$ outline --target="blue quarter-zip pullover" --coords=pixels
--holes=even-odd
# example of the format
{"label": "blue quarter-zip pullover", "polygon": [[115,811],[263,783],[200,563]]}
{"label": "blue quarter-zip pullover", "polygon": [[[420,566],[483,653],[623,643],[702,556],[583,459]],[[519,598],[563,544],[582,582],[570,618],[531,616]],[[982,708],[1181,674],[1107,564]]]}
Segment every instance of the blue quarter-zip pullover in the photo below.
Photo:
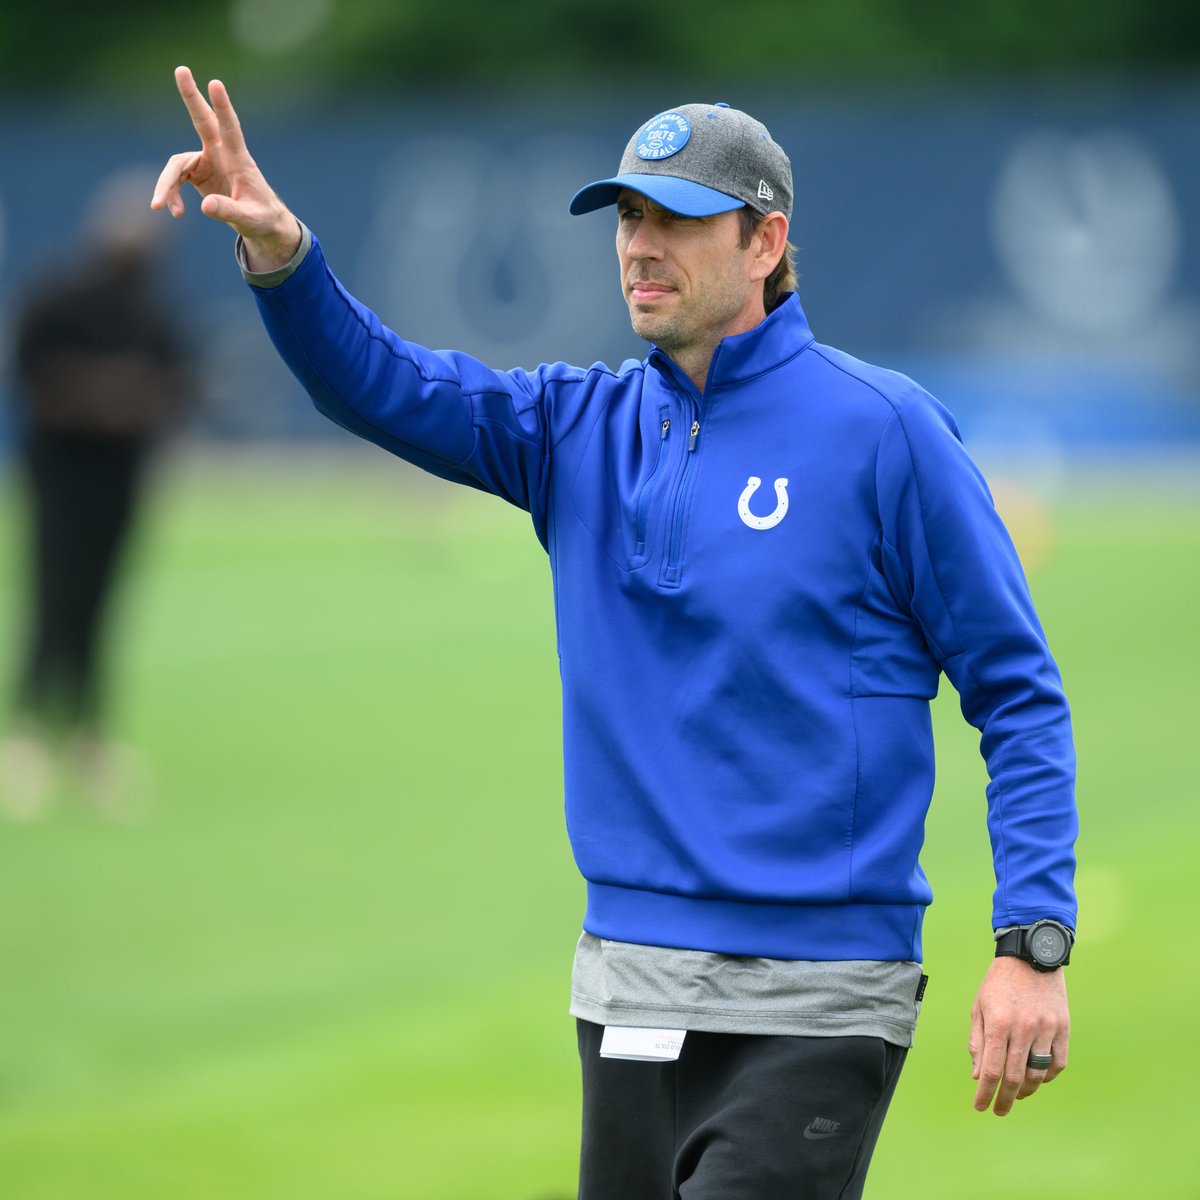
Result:
{"label": "blue quarter-zip pullover", "polygon": [[989,768],[988,817],[996,875],[993,920],[996,927],[1050,917],[1075,926],[1073,752],[1068,705],[1014,549],[948,412],[912,381],[815,342],[797,296],[791,295],[758,326],[718,344],[702,395],[661,350],[616,373],[601,365],[497,371],[460,352],[433,352],[402,340],[339,286],[315,241],[305,260],[281,286],[254,291],[271,339],[321,411],[339,424],[441,477],[493,492],[529,511],[553,572],[562,685],[566,812],[573,853],[588,885],[587,931],[617,941],[787,959],[921,959],[921,916],[933,896],[918,859],[935,772],[929,704],[945,671],[958,691]]}

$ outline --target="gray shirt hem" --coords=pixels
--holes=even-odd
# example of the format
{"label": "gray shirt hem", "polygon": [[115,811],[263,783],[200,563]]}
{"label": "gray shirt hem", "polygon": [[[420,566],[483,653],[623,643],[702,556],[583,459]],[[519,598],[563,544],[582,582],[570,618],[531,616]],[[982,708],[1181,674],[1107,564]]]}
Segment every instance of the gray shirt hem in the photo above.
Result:
{"label": "gray shirt hem", "polygon": [[865,1015],[857,1017],[834,1014],[755,1012],[751,1010],[730,1010],[726,1012],[707,1010],[682,1010],[669,1007],[649,1008],[630,1007],[598,1001],[573,992],[570,1015],[596,1024],[656,1028],[684,1029],[689,1031],[751,1035],[826,1037],[860,1036],[877,1038],[905,1048],[912,1046],[915,1023],[892,1023]]}
{"label": "gray shirt hem", "polygon": [[903,1047],[911,1046],[920,1005],[916,997],[923,970],[917,962],[833,961],[815,962],[736,957],[706,952],[655,947],[599,939],[585,932],[578,943],[572,976],[571,1015],[598,1024],[669,1028],[722,1033],[833,1037],[838,1036],[873,1036]]}

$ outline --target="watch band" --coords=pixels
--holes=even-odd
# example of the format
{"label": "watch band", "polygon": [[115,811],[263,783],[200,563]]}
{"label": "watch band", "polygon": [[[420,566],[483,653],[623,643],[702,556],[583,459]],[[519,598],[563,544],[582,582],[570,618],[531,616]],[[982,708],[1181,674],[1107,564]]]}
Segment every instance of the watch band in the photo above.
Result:
{"label": "watch band", "polygon": [[995,957],[1007,956],[1023,957],[1022,950],[1023,927],[1015,926],[998,933],[995,940]]}

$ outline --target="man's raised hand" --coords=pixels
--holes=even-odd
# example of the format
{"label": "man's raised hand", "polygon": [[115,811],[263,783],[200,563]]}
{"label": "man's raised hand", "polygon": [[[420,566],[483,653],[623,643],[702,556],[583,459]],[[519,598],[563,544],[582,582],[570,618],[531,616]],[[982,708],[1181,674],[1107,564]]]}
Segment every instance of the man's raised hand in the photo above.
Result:
{"label": "man's raised hand", "polygon": [[175,218],[182,215],[185,207],[180,188],[187,182],[202,196],[201,211],[207,216],[223,222],[243,236],[249,268],[265,272],[290,262],[301,240],[299,223],[270,187],[247,149],[237,116],[224,85],[216,79],[209,84],[207,102],[188,68],[182,65],[175,70],[175,82],[201,141],[201,149],[173,155],[162,170],[150,205],[153,210],[167,209]]}

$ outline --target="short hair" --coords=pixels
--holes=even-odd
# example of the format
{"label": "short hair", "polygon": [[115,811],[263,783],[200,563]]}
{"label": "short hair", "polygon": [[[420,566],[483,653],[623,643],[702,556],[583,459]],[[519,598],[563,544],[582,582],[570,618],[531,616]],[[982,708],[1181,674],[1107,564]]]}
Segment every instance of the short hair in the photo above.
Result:
{"label": "short hair", "polygon": [[[784,294],[797,290],[798,282],[795,260],[798,248],[789,240],[777,265],[764,282],[764,308],[768,313],[775,307]],[[747,206],[743,206],[738,211],[740,222],[740,248],[749,248],[752,237],[766,216]]]}

